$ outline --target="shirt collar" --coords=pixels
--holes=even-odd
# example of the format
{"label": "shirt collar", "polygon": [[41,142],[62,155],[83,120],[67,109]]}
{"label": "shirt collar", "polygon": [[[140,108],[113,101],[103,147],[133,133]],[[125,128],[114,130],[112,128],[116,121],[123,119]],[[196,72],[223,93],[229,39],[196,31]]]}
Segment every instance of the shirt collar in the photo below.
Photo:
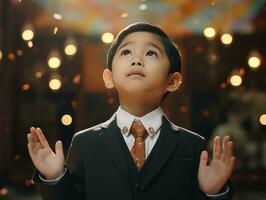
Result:
{"label": "shirt collar", "polygon": [[163,112],[161,108],[162,107],[159,107],[149,113],[145,114],[144,116],[140,117],[135,116],[122,109],[120,105],[116,114],[117,120],[117,125],[123,133],[127,136],[130,134],[130,129],[132,124],[135,119],[138,120],[140,120],[143,125],[150,136],[151,136],[158,131],[162,124],[162,120]]}

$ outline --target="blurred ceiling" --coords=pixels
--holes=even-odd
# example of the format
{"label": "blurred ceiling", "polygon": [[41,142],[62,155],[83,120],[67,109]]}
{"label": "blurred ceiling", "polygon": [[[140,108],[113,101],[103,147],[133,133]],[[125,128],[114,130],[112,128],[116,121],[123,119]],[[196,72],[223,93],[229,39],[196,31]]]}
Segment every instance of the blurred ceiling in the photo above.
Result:
{"label": "blurred ceiling", "polygon": [[35,9],[28,12],[35,12],[33,20],[29,16],[27,20],[31,22],[35,27],[44,29],[54,24],[59,23],[53,16],[56,12],[61,15],[60,25],[67,31],[88,35],[95,35],[106,31],[117,32],[123,27],[135,21],[146,21],[160,25],[171,35],[179,35],[201,34],[204,27],[208,26],[212,26],[221,32],[244,33],[251,33],[255,32],[254,20],[261,11],[265,9],[266,0],[138,0],[58,0],[34,0],[30,1],[38,8],[38,13]]}

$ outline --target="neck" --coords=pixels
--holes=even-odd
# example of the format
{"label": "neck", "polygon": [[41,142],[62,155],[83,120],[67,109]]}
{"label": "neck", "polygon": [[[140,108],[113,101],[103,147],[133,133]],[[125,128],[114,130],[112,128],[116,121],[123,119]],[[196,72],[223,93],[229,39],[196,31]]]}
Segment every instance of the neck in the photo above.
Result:
{"label": "neck", "polygon": [[129,101],[124,102],[123,100],[120,100],[120,104],[122,109],[135,116],[140,117],[144,116],[146,114],[151,112],[157,108],[161,105],[157,103],[152,104],[152,103],[139,102],[135,101],[127,102]]}

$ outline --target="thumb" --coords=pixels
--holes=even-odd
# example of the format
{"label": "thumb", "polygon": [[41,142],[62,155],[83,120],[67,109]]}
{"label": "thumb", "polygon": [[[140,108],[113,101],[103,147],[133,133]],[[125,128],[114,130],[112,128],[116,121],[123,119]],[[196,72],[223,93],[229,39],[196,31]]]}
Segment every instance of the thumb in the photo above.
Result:
{"label": "thumb", "polygon": [[200,162],[199,167],[202,168],[207,166],[208,162],[208,152],[205,150],[201,152]]}
{"label": "thumb", "polygon": [[61,141],[57,141],[55,145],[55,152],[56,154],[61,156],[62,154],[63,156],[63,146]]}

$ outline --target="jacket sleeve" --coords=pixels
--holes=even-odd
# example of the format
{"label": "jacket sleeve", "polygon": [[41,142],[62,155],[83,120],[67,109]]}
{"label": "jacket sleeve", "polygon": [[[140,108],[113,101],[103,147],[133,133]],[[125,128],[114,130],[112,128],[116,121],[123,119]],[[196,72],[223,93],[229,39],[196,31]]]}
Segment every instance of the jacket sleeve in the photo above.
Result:
{"label": "jacket sleeve", "polygon": [[84,170],[83,165],[82,152],[80,148],[79,138],[75,135],[72,140],[68,153],[66,161],[66,172],[60,180],[54,184],[45,183],[40,179],[39,174],[40,174],[38,170],[35,170],[33,177],[33,180],[35,184],[37,189],[41,194],[44,200],[70,200],[77,199],[81,200],[85,199],[84,178],[83,179]]}

